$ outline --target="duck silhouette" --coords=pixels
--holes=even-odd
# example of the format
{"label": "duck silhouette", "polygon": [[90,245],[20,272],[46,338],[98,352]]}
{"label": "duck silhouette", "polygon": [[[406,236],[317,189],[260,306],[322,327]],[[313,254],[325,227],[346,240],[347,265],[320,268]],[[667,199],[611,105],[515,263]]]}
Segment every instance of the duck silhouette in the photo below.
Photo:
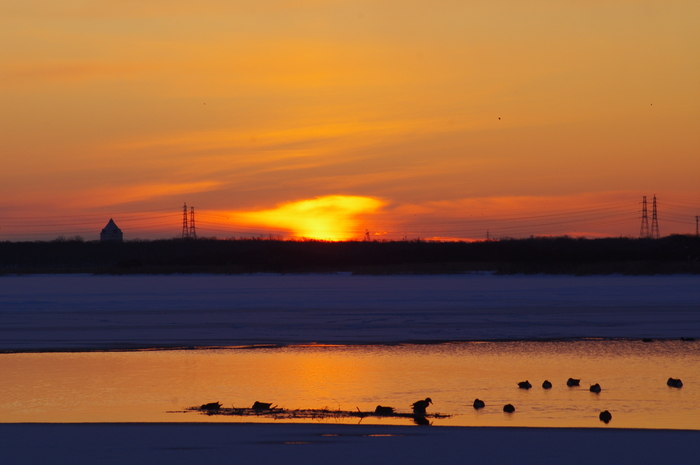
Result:
{"label": "duck silhouette", "polygon": [[377,415],[390,415],[394,414],[394,409],[393,407],[385,406],[378,405],[376,408],[374,413]]}
{"label": "duck silhouette", "polygon": [[473,407],[478,410],[485,407],[485,405],[484,401],[477,398],[477,399],[474,400]]}
{"label": "duck silhouette", "polygon": [[597,383],[595,384],[590,386],[589,391],[595,393],[599,393],[601,392],[601,388],[599,384]]}
{"label": "duck silhouette", "polygon": [[526,380],[526,381],[518,383],[519,388],[524,389],[529,389],[532,387],[531,383],[528,383],[530,382]]}
{"label": "duck silhouette", "polygon": [[259,411],[266,410],[270,410],[271,408],[272,403],[263,403],[261,402],[255,401],[252,407],[253,410]]}
{"label": "duck silhouette", "polygon": [[580,379],[576,379],[570,378],[567,381],[567,386],[571,387],[580,385]]}
{"label": "duck silhouette", "polygon": [[503,407],[503,411],[507,413],[512,413],[515,411],[515,407],[511,404],[507,404]]}
{"label": "duck silhouette", "polygon": [[413,411],[415,415],[423,415],[423,417],[426,413],[427,408],[432,402],[431,398],[425,398],[427,399],[417,401],[412,404]]}
{"label": "duck silhouette", "polygon": [[670,387],[681,388],[683,385],[682,381],[680,379],[670,378],[669,378],[667,382],[667,385]]}
{"label": "duck silhouette", "polygon": [[547,380],[545,380],[542,384],[542,388],[547,389],[551,389],[552,387],[552,383]]}
{"label": "duck silhouette", "polygon": [[222,406],[221,402],[216,401],[218,402],[214,402],[201,405],[200,409],[202,410],[213,411],[219,410]]}
{"label": "duck silhouette", "polygon": [[606,424],[610,422],[612,417],[611,413],[609,411],[605,410],[599,414],[599,419],[605,423],[607,423]]}

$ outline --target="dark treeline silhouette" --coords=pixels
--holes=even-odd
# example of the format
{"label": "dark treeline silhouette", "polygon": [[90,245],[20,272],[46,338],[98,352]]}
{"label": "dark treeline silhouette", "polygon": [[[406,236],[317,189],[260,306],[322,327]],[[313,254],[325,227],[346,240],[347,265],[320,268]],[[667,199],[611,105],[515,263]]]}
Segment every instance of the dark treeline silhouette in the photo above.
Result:
{"label": "dark treeline silhouette", "polygon": [[61,240],[46,242],[0,242],[0,274],[42,273],[102,273],[125,274],[200,273],[246,273],[263,272],[282,273],[333,272],[341,271],[361,274],[452,273],[479,271],[494,271],[502,274],[523,273],[571,274],[575,275],[620,273],[633,274],[700,273],[700,237],[675,235],[657,239],[607,238],[597,239],[576,239],[567,237],[516,239],[480,242],[432,242],[428,241],[344,242],[261,240],[248,239],[228,240],[201,239],[197,240],[169,240],[112,242]]}

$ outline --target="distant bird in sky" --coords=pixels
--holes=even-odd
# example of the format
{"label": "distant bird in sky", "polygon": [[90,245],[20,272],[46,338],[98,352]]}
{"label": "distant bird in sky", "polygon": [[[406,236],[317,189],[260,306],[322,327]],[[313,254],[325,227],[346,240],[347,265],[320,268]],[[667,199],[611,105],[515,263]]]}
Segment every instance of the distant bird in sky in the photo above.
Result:
{"label": "distant bird in sky", "polygon": [[414,414],[419,415],[424,415],[426,414],[426,410],[427,408],[432,402],[431,398],[427,398],[424,400],[419,400],[412,404],[412,406]]}

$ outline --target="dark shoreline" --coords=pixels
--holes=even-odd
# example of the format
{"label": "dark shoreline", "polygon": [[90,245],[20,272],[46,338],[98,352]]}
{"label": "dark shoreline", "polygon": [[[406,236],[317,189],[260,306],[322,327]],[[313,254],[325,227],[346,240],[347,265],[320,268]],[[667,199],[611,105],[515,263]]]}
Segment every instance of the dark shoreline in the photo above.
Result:
{"label": "dark shoreline", "polygon": [[577,239],[566,237],[539,237],[476,242],[393,241],[343,242],[260,240],[216,240],[212,239],[139,241],[103,243],[95,241],[65,240],[46,242],[0,242],[0,275],[45,274],[108,274],[112,275],[233,274],[268,273],[289,274],[346,272],[358,275],[460,274],[489,271],[497,274],[610,275],[700,274],[700,236],[675,235],[657,239],[606,238],[596,239]]}

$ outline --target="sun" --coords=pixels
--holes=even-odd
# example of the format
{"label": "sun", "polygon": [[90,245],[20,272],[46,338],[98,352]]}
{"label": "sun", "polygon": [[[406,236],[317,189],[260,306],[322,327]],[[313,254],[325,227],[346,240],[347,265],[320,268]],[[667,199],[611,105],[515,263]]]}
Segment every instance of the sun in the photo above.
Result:
{"label": "sun", "polygon": [[238,212],[231,215],[234,221],[247,225],[272,227],[290,231],[294,237],[322,240],[337,241],[347,240],[358,237],[363,232],[358,230],[360,215],[375,213],[385,203],[375,198],[358,196],[332,195],[282,204],[273,209],[255,212]]}

